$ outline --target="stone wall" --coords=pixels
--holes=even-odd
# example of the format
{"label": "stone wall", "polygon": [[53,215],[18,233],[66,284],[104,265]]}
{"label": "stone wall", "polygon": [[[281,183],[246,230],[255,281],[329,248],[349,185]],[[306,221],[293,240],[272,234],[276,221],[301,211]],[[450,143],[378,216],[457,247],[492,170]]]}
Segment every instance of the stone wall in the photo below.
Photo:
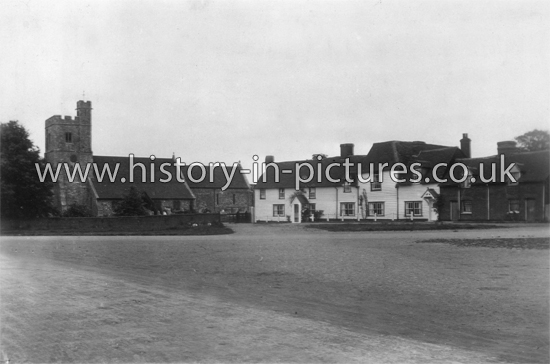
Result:
{"label": "stone wall", "polygon": [[224,191],[220,189],[202,188],[191,188],[196,198],[195,203],[195,209],[200,212],[206,209],[211,212],[219,212],[223,211],[227,213],[246,212],[250,212],[250,209],[253,205],[253,191],[246,189],[228,189]]}
{"label": "stone wall", "polygon": [[[59,115],[55,115],[46,120],[46,125],[45,130],[46,138],[45,159],[47,163],[51,164],[52,169],[56,170],[58,164],[63,163],[67,165],[72,173],[77,163],[84,172],[87,165],[93,161],[91,146],[91,114],[87,114],[86,117],[78,117],[73,118],[69,116],[62,117]],[[62,168],[56,183],[54,185],[54,198],[55,206],[62,212],[66,210],[72,203],[83,205],[89,202],[88,194],[89,194],[87,181],[81,182],[78,177],[72,182],[67,179],[65,168]],[[66,134],[70,134],[69,139]]]}

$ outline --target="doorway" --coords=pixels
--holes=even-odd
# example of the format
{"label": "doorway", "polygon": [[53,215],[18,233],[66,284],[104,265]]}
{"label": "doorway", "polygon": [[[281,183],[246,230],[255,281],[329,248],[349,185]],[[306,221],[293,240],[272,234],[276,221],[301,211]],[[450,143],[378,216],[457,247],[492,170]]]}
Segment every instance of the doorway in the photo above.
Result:
{"label": "doorway", "polygon": [[535,207],[535,200],[533,199],[526,199],[525,202],[525,220],[528,222],[532,222],[536,220]]}
{"label": "doorway", "polygon": [[450,204],[451,220],[454,221],[458,221],[459,219],[459,214],[460,214],[458,202],[456,201],[451,201]]}

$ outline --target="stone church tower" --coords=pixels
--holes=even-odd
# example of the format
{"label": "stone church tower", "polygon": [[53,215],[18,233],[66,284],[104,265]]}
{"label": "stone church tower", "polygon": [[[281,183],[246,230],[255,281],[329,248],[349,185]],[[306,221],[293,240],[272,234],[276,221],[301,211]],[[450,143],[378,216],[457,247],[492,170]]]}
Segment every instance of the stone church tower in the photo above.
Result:
{"label": "stone church tower", "polygon": [[[46,120],[45,132],[46,138],[45,156],[46,162],[50,163],[54,172],[59,163],[67,163],[71,172],[77,163],[84,173],[87,165],[93,163],[93,156],[91,146],[91,101],[85,101],[79,100],[77,104],[77,117],[55,115]],[[77,172],[73,183],[69,181],[63,165],[57,181],[54,185],[54,200],[57,208],[62,212],[66,210],[73,203],[90,206],[91,202],[89,176],[87,181],[81,181]],[[91,166],[90,172],[94,171]]]}

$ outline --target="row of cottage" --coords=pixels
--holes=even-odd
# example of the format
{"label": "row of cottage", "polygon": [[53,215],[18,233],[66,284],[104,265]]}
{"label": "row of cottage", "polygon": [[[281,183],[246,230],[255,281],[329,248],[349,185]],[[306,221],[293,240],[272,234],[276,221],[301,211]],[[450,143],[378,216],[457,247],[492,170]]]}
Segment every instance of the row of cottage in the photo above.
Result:
{"label": "row of cottage", "polygon": [[[346,220],[425,220],[500,221],[504,220],[525,221],[538,221],[549,220],[549,151],[526,152],[518,149],[513,141],[499,142],[496,155],[483,158],[470,158],[471,140],[464,133],[459,147],[437,145],[420,142],[389,141],[374,144],[367,155],[353,155],[354,144],[342,144],[340,156],[333,157],[315,155],[310,159],[275,163],[272,156],[266,157],[265,172],[255,187],[255,221],[287,221],[296,222],[331,219]],[[348,160],[347,172],[344,163]]]}
{"label": "row of cottage", "polygon": [[[374,144],[367,155],[354,155],[354,144],[341,144],[340,156],[332,157],[318,154],[307,160],[276,162],[271,155],[266,158],[265,170],[255,186],[251,186],[239,165],[229,182],[221,167],[200,169],[186,166],[178,170],[174,165],[174,158],[137,158],[93,155],[91,145],[92,110],[91,101],[77,101],[77,117],[54,115],[45,122],[46,146],[45,159],[54,168],[61,163],[73,168],[78,165],[94,164],[98,171],[117,171],[117,178],[113,179],[92,174],[84,180],[70,181],[67,175],[61,173],[54,187],[54,199],[59,210],[64,211],[74,204],[89,206],[95,216],[112,216],[115,207],[133,186],[140,191],[151,213],[204,212],[225,213],[250,212],[254,221],[263,221],[360,220],[513,220],[534,221],[547,220],[549,215],[549,151],[523,152],[515,147],[515,142],[500,142],[496,155],[484,158],[470,158],[470,139],[464,134],[459,147],[437,145],[418,142],[391,141]],[[511,164],[515,165],[507,171],[506,178],[502,179],[499,172]],[[160,182],[156,179],[168,174],[172,176],[171,180]],[[131,183],[127,179],[131,174],[134,178]],[[454,182],[451,175],[462,182]],[[459,163],[465,167],[455,168]],[[487,181],[494,174],[495,179]]]}

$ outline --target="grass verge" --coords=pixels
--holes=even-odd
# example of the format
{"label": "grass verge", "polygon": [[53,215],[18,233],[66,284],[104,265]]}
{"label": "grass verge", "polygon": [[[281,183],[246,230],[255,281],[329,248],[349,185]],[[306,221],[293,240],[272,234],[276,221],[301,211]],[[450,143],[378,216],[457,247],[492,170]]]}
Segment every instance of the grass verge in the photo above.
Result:
{"label": "grass verge", "polygon": [[450,230],[473,229],[482,229],[501,228],[507,226],[501,226],[485,224],[453,224],[425,223],[407,223],[403,222],[395,223],[372,223],[331,223],[309,224],[305,227],[309,228],[320,229],[333,232],[346,232],[369,231],[404,231],[427,230]]}
{"label": "grass verge", "polygon": [[76,231],[72,230],[35,230],[23,231],[19,230],[7,231],[2,231],[0,235],[5,236],[81,236],[85,235],[94,236],[168,236],[173,235],[177,236],[216,235],[231,234],[235,231],[225,226],[218,226],[214,225],[210,226],[201,225],[194,227],[185,227],[174,229],[143,231],[121,231],[111,230],[107,231],[89,230]]}
{"label": "grass verge", "polygon": [[497,248],[520,249],[528,249],[545,250],[549,249],[550,242],[550,238],[539,238],[529,237],[527,238],[501,238],[479,239],[432,239],[416,241],[416,243],[443,243],[461,247],[482,247]]}

